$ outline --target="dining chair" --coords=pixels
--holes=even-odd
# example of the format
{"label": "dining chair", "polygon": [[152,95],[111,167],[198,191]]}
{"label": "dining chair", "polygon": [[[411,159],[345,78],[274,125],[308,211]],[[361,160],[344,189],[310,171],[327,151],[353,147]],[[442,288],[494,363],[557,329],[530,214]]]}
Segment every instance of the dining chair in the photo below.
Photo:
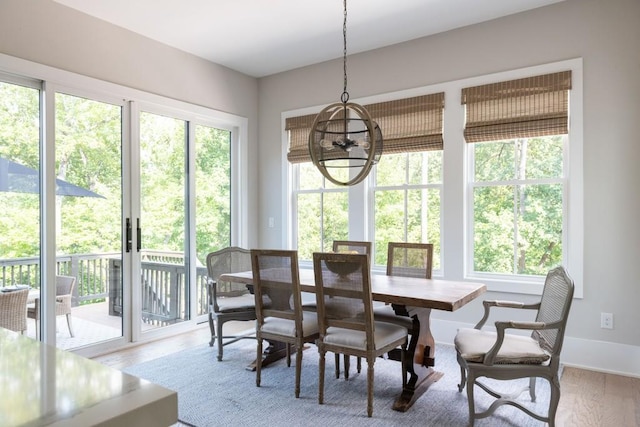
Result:
{"label": "dining chair", "polygon": [[[72,276],[56,275],[55,280],[56,291],[55,302],[55,317],[65,315],[70,336],[70,337],[74,337],[71,318],[72,310],[72,302],[73,290],[76,282],[76,278]],[[35,320],[36,332],[36,337],[40,338],[40,298],[36,298],[32,304],[28,304],[27,309],[27,317]]]}
{"label": "dining chair", "polygon": [[338,240],[334,240],[332,246],[333,252],[338,253],[351,253],[366,254],[371,255],[372,247],[372,243],[367,241]]}
{"label": "dining chair", "polygon": [[8,292],[0,292],[0,327],[2,327],[23,334],[27,329],[27,318],[26,314],[27,310],[27,304],[29,289],[22,289]]}
{"label": "dining chair", "polygon": [[324,383],[325,357],[326,351],[365,358],[367,362],[367,414],[371,418],[373,411],[374,369],[376,358],[399,346],[402,350],[400,364],[403,386],[406,378],[405,360],[407,341],[407,328],[384,322],[375,322],[373,318],[369,260],[368,255],[360,254],[326,253],[314,253],[313,257],[318,319],[320,335],[317,344],[319,355],[319,404],[324,403]]}
{"label": "dining chair", "polygon": [[256,367],[256,385],[260,388],[263,350],[262,346],[263,340],[272,340],[286,343],[287,366],[291,366],[291,345],[295,347],[296,354],[295,391],[296,399],[300,394],[300,383],[304,343],[313,342],[319,337],[317,316],[315,312],[302,310],[297,250],[274,250],[252,249],[251,253],[256,313],[257,320],[256,325],[257,350]]}
{"label": "dining chair", "polygon": [[[338,253],[354,253],[371,255],[372,249],[372,243],[368,241],[340,240],[334,240],[332,246],[333,252]],[[344,358],[344,369],[345,379],[349,378],[350,361],[349,357],[345,355]],[[335,356],[335,374],[336,378],[339,378],[340,368],[340,355],[336,353]],[[357,357],[357,372],[361,373],[361,359]]]}
{"label": "dining chair", "polygon": [[[536,419],[554,426],[558,403],[560,398],[559,365],[565,330],[574,292],[574,283],[562,266],[553,269],[547,274],[541,298],[537,303],[525,303],[509,301],[483,301],[484,315],[474,328],[460,329],[454,340],[458,361],[461,371],[461,381],[458,387],[460,393],[466,384],[468,398],[469,422],[472,427],[475,420],[489,416],[501,405],[510,404]],[[536,400],[535,387],[537,377],[544,378],[549,382],[551,391],[547,416],[534,413],[516,400],[523,392],[528,391],[532,401]],[[515,309],[537,310],[535,321],[495,321],[496,332],[482,329],[489,317],[491,307],[505,307]],[[517,393],[506,395],[491,388],[478,379],[481,377],[503,380],[512,380],[522,378],[529,378],[529,384]],[[474,400],[474,385],[478,386],[496,399],[485,411],[476,414]],[[530,336],[504,332],[509,329],[524,331],[532,331]]]}
{"label": "dining chair", "polygon": [[207,283],[209,312],[208,317],[211,334],[210,347],[217,341],[218,351],[217,360],[221,361],[223,357],[223,347],[243,339],[254,339],[254,336],[245,334],[223,335],[223,325],[230,321],[252,321],[256,320],[255,302],[254,297],[246,285],[218,280],[220,276],[227,273],[234,273],[251,270],[251,255],[248,249],[232,246],[209,253],[206,260],[208,275]]}
{"label": "dining chair", "polygon": [[[388,276],[413,277],[431,279],[432,273],[433,244],[424,243],[388,242],[386,273]],[[408,316],[399,315],[395,312],[403,309],[403,307],[398,307],[388,304],[374,306],[374,319],[401,325],[406,327],[411,334],[413,327],[413,322],[412,318]]]}

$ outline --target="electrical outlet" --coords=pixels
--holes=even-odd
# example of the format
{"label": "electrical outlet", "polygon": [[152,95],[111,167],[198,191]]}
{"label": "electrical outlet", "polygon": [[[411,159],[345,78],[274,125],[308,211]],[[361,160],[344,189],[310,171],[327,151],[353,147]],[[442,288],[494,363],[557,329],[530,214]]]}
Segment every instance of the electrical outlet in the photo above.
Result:
{"label": "electrical outlet", "polygon": [[601,328],[606,329],[613,329],[613,314],[611,313],[603,313],[605,312],[601,313]]}

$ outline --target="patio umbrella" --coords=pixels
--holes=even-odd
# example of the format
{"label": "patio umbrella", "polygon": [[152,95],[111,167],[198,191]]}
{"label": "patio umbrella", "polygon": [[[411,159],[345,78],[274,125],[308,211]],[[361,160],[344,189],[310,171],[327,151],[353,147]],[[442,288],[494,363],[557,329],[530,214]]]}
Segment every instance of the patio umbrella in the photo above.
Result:
{"label": "patio umbrella", "polygon": [[[0,157],[0,192],[40,193],[40,185],[39,172],[35,169],[23,165],[7,159]],[[106,198],[105,197],[92,191],[70,183],[60,179],[56,179],[56,195],[66,196]]]}

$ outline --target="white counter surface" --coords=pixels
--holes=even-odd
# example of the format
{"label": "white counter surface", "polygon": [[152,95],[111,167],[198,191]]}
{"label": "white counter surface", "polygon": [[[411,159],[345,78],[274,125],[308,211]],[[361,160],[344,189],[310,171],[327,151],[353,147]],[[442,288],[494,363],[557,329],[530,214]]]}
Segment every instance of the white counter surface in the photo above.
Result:
{"label": "white counter surface", "polygon": [[69,427],[104,426],[168,426],[177,422],[177,393],[160,386],[69,352],[55,348],[0,327],[0,426],[62,426]]}

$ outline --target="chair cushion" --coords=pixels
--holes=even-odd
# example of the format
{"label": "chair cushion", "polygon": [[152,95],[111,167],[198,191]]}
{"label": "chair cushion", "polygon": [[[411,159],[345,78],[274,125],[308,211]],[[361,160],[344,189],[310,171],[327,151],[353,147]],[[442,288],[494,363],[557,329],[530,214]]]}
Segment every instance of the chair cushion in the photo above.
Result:
{"label": "chair cushion", "polygon": [[405,316],[397,315],[391,305],[384,305],[379,306],[374,306],[373,312],[374,314],[374,319],[377,321],[391,323],[402,326],[410,330],[413,328],[413,322],[412,318]]}
{"label": "chair cushion", "polygon": [[[541,364],[550,359],[550,355],[541,348],[538,342],[530,336],[525,336],[510,334],[505,334],[504,340],[495,360],[495,364]],[[486,354],[495,343],[497,336],[496,332],[467,328],[459,330],[454,340],[455,346],[462,358],[469,362],[475,362],[482,363]]]}
{"label": "chair cushion", "polygon": [[[349,329],[334,327],[329,327],[323,340],[325,344],[335,345],[362,350],[366,350],[366,335],[364,331],[358,331]],[[405,327],[388,323],[375,321],[374,337],[376,349],[384,347],[392,343],[407,337],[407,330]]]}
{"label": "chair cushion", "polygon": [[246,294],[241,296],[235,297],[231,297],[219,298],[216,300],[219,308],[218,312],[225,312],[244,311],[255,308],[255,299],[254,295],[250,294]]}
{"label": "chair cushion", "polygon": [[[264,319],[264,323],[262,326],[262,332],[266,332],[291,337],[295,337],[296,335],[295,321],[291,320],[272,317],[268,317]],[[302,325],[304,336],[316,335],[319,331],[316,312],[303,312],[303,318]]]}

